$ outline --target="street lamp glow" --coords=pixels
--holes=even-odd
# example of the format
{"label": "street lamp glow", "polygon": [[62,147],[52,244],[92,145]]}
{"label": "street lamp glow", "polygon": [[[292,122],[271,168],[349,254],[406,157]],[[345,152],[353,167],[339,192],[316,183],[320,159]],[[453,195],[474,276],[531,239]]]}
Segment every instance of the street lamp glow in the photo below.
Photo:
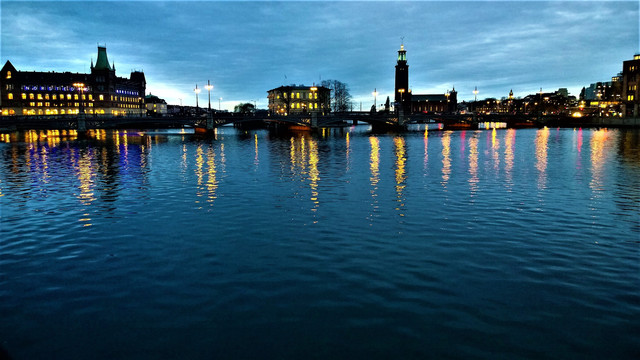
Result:
{"label": "street lamp glow", "polygon": [[208,110],[210,114],[211,112],[211,90],[213,89],[213,85],[211,85],[209,79],[207,83],[208,84],[204,87],[208,90]]}

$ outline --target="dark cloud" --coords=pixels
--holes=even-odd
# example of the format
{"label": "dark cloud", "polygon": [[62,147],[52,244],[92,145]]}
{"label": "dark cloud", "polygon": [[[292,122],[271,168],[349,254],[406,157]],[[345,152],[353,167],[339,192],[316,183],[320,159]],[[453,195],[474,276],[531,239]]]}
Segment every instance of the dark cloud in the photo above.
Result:
{"label": "dark cloud", "polygon": [[415,92],[443,92],[455,85],[462,99],[473,98],[472,90],[477,86],[481,97],[503,97],[512,89],[518,95],[566,87],[575,92],[592,82],[608,80],[620,70],[622,62],[638,51],[638,4],[633,2],[432,2],[258,2],[160,1],[113,2],[2,2],[1,55],[3,61],[10,60],[22,70],[87,71],[91,58],[96,56],[96,43],[106,43],[110,60],[116,62],[118,74],[126,76],[131,69],[144,69],[148,82],[148,90],[176,104],[181,98],[185,104],[196,103],[192,90],[196,83],[202,86],[209,79],[214,85],[214,98],[223,97],[228,107],[239,101],[255,100],[264,108],[267,90],[283,84],[309,84],[325,79],[338,79],[348,84],[356,101],[372,101],[371,91],[377,87],[381,97],[392,94],[396,53],[403,36],[408,53],[411,86]]}

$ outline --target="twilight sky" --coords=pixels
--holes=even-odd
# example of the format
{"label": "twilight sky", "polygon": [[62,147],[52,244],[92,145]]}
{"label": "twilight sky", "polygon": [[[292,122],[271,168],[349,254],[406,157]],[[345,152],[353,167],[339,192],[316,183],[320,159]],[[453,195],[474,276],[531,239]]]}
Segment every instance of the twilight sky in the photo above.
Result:
{"label": "twilight sky", "polygon": [[[410,72],[410,83],[413,93],[443,93],[455,86],[459,100],[472,100],[474,87],[478,87],[478,98],[507,96],[510,89],[518,96],[565,87],[576,96],[581,88],[597,81],[608,81],[622,69],[622,62],[639,52],[640,1],[472,1],[421,1],[399,2],[373,1],[97,1],[71,1],[35,2],[2,0],[0,7],[1,28],[0,61],[10,60],[18,70],[89,72],[91,59],[96,60],[98,43],[106,45],[110,62],[115,62],[117,76],[129,77],[131,70],[144,70],[147,81],[147,91],[166,99],[169,104],[195,105],[194,86],[203,87],[209,79],[213,85],[212,107],[218,108],[218,99],[222,97],[222,108],[232,109],[239,102],[257,102],[258,108],[266,108],[266,91],[281,85],[318,83],[326,79],[340,80],[348,85],[358,108],[369,109],[372,104],[374,87],[379,92],[378,103],[393,95],[396,56],[403,36]],[[207,93],[203,88],[199,104],[206,107]]]}

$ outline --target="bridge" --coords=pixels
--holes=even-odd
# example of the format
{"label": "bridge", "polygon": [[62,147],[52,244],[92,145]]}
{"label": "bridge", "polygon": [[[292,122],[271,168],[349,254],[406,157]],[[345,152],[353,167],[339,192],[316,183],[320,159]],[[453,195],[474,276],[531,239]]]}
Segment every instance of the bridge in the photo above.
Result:
{"label": "bridge", "polygon": [[409,124],[426,123],[441,123],[443,129],[477,129],[480,123],[489,122],[505,123],[508,128],[539,127],[545,126],[574,127],[597,127],[601,126],[620,127],[640,127],[640,119],[586,117],[588,118],[572,118],[557,115],[553,116],[534,117],[522,114],[495,114],[485,115],[463,114],[414,114],[407,116],[390,112],[356,112],[333,113],[323,116],[318,113],[311,113],[285,116],[230,113],[219,113],[201,117],[127,117],[123,116],[111,117],[84,115],[10,116],[0,116],[0,130],[56,129],[61,130],[113,129],[132,128],[148,129],[155,128],[176,128],[191,127],[205,131],[229,124],[241,126],[297,127],[310,129],[335,126],[344,126],[351,123],[365,122],[371,125],[374,129],[403,131]]}

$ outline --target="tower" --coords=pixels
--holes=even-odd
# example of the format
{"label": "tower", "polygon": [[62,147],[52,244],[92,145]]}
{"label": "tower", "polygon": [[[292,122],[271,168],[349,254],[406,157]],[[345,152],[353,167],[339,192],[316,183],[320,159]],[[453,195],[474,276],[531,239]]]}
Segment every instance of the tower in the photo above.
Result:
{"label": "tower", "polygon": [[395,102],[399,108],[402,108],[405,113],[408,113],[410,109],[411,99],[411,95],[409,87],[409,76],[408,67],[406,56],[406,51],[404,48],[404,44],[402,44],[400,50],[398,50],[398,56],[395,75]]}

